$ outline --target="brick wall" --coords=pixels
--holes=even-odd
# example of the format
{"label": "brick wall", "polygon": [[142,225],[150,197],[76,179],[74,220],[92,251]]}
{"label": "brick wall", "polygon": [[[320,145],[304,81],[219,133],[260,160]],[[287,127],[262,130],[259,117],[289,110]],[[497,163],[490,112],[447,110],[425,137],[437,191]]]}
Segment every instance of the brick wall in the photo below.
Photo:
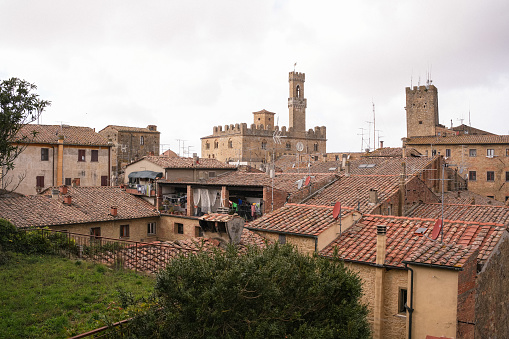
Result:
{"label": "brick wall", "polygon": [[457,331],[457,338],[468,339],[474,339],[475,308],[475,283],[477,267],[477,259],[478,251],[476,251],[463,266],[463,271],[458,272],[458,295],[457,318],[458,322]]}
{"label": "brick wall", "polygon": [[[263,193],[264,209],[263,214],[269,213],[273,210],[275,210],[283,206],[286,202],[287,196],[287,192],[269,187],[263,187]],[[272,196],[274,199],[274,204],[272,207]]]}
{"label": "brick wall", "polygon": [[507,281],[509,274],[509,237],[507,232],[505,232],[498,244],[493,250],[491,255],[478,275],[476,283],[475,312],[476,316],[475,323],[475,338],[484,338],[488,336],[491,338],[509,338],[509,285]]}
{"label": "brick wall", "polygon": [[[509,195],[509,182],[506,181],[506,172],[509,172],[509,155],[509,144],[495,144],[457,145],[451,144],[449,145],[410,145],[423,154],[431,155],[434,150],[438,154],[445,156],[446,150],[450,150],[450,156],[447,160],[448,163],[456,165],[454,168],[458,168],[458,175],[466,179],[468,174],[471,170],[476,172],[476,179],[469,178],[468,183],[468,190],[484,196],[493,196],[496,200],[505,201]],[[487,177],[487,171],[494,171],[494,181],[488,181]],[[492,149],[494,153],[494,157],[487,157],[487,149]],[[469,150],[475,150],[475,156],[471,156],[473,151]]]}

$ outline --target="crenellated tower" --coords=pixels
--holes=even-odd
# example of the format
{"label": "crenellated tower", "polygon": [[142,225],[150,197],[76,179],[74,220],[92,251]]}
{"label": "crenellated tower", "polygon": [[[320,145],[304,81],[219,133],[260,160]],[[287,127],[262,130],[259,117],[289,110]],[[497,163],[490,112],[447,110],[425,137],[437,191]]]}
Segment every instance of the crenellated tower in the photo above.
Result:
{"label": "crenellated tower", "polygon": [[289,116],[289,128],[292,129],[297,136],[303,136],[306,131],[306,115],[307,99],[304,98],[304,90],[305,74],[293,71],[289,73],[289,96],[288,100]]}
{"label": "crenellated tower", "polygon": [[428,136],[435,136],[437,132],[436,126],[439,126],[438,99],[438,93],[437,88],[433,85],[429,84],[429,85],[410,88],[411,87],[406,87],[406,104],[407,130],[407,137]]}

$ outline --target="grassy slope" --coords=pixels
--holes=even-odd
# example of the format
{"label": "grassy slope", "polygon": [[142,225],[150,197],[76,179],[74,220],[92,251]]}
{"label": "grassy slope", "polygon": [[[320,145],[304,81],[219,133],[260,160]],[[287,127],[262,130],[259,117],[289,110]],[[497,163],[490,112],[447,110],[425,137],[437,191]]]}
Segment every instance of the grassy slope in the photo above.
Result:
{"label": "grassy slope", "polygon": [[131,291],[135,297],[149,296],[153,290],[155,278],[138,274],[130,271],[114,270],[87,262],[78,262],[58,257],[35,255],[31,256],[14,255],[8,264],[0,266],[0,338],[17,338],[21,337],[48,338],[66,337],[88,331],[104,325],[105,316],[109,321],[119,321],[125,316],[119,308],[119,302],[117,288],[120,287],[127,291]]}

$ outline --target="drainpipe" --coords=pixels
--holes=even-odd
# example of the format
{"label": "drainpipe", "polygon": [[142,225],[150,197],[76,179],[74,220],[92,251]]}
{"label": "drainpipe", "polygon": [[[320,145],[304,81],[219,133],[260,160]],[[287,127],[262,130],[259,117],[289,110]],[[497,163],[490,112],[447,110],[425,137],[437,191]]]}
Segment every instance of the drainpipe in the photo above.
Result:
{"label": "drainpipe", "polygon": [[414,273],[413,269],[407,266],[407,263],[405,263],[405,269],[409,270],[411,274],[410,291],[410,306],[406,305],[405,303],[405,308],[408,312],[409,316],[408,329],[408,339],[411,339],[412,335],[412,315],[414,310],[413,307],[413,285]]}

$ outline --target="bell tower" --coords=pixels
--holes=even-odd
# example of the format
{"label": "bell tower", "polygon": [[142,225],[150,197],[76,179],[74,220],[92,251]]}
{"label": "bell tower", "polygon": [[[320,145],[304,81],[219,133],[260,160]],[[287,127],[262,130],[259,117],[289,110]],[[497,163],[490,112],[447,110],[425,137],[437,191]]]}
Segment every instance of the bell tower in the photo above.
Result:
{"label": "bell tower", "polygon": [[294,133],[298,136],[304,136],[306,131],[306,115],[305,111],[307,106],[307,99],[304,98],[304,90],[305,74],[293,71],[289,73],[289,96],[288,100],[289,116],[289,128],[293,128]]}

